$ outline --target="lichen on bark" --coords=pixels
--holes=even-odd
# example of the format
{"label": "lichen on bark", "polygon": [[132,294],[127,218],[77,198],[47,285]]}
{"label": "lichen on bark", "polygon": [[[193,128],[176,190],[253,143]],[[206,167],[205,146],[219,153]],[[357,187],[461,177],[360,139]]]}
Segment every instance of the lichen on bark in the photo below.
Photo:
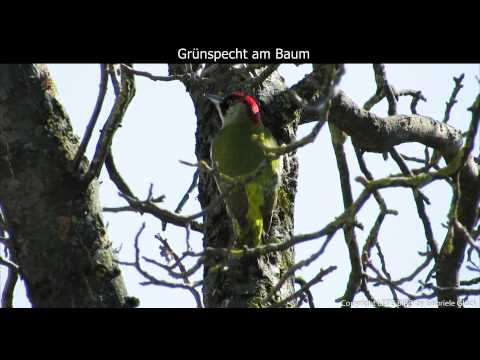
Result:
{"label": "lichen on bark", "polygon": [[[0,68],[0,200],[8,222],[10,238],[7,244],[13,261],[19,265],[20,274],[25,282],[28,297],[34,307],[120,307],[125,304],[126,292],[118,266],[115,262],[103,221],[98,195],[98,185],[95,180],[85,187],[79,177],[71,171],[71,163],[77,150],[79,141],[74,135],[69,119],[58,99],[48,69],[43,65],[4,64]],[[81,170],[86,171],[86,158],[81,163]]]}
{"label": "lichen on bark", "polygon": [[[261,86],[254,89],[244,87],[249,82],[234,71],[230,73],[229,67],[220,65],[216,73],[210,77],[214,81],[206,87],[194,82],[183,81],[194,103],[197,120],[196,143],[196,155],[198,161],[205,160],[209,162],[211,141],[220,127],[220,122],[215,109],[205,96],[206,92],[217,94],[226,94],[235,90],[242,89],[256,98],[260,104],[263,122],[270,130],[280,144],[290,143],[295,139],[299,118],[299,112],[286,110],[294,107],[289,101],[287,96],[282,96],[287,88],[278,72],[274,72]],[[224,266],[218,266],[225,259],[217,258],[207,258],[204,267],[204,302],[207,307],[265,307],[272,304],[264,302],[270,290],[293,263],[295,251],[291,248],[282,252],[275,252],[262,256],[244,256],[238,259],[228,259]],[[295,154],[286,154],[284,158],[284,169],[280,192],[282,196],[274,213],[268,238],[272,241],[281,242],[288,240],[293,234],[293,215],[298,173],[298,162]],[[227,247],[233,235],[231,224],[223,203],[204,216],[205,231],[204,236],[204,247]],[[199,199],[203,209],[219,194],[212,175],[202,173],[198,179]],[[292,276],[282,287],[273,299],[281,300],[294,292],[294,280]],[[183,74],[185,68],[181,65],[170,65],[170,74]]]}

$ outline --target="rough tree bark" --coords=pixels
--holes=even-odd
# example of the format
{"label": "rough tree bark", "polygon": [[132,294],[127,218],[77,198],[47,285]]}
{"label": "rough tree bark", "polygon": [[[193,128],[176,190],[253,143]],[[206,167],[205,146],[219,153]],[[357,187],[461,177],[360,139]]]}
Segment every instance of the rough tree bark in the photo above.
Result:
{"label": "rough tree bark", "polygon": [[[13,261],[19,265],[19,272],[25,282],[28,297],[34,307],[123,307],[127,301],[126,292],[118,266],[115,261],[102,219],[102,213],[98,197],[96,180],[85,186],[70,169],[79,143],[73,133],[69,119],[56,96],[54,84],[45,65],[0,65],[0,201],[8,223],[10,237],[7,243]],[[81,165],[81,171],[85,171],[87,166],[85,158]]]}
{"label": "rough tree bark", "polygon": [[[265,71],[270,75],[262,82],[248,77],[245,72],[238,71],[227,65],[218,65],[210,75],[211,82],[207,84],[200,82],[190,81],[187,76],[183,82],[192,99],[197,119],[196,144],[196,159],[209,161],[211,140],[220,127],[220,120],[214,107],[205,97],[205,93],[225,94],[238,89],[243,89],[260,101],[263,122],[272,132],[280,144],[286,144],[294,142],[300,118],[299,104],[295,102],[283,79],[272,65],[255,70],[257,75]],[[265,300],[269,292],[293,263],[295,251],[291,248],[285,251],[268,253],[266,256],[252,257],[245,256],[239,259],[228,259],[226,263],[221,258],[207,258],[204,267],[204,302],[206,307],[265,307],[294,293],[294,277],[289,278],[270,301]],[[298,173],[298,162],[295,153],[284,155],[284,170],[277,208],[274,213],[270,232],[267,239],[268,243],[283,242],[293,235],[293,215]],[[229,247],[233,234],[223,203],[204,217],[204,246],[215,247]],[[207,207],[219,194],[212,175],[201,173],[199,180],[199,198],[202,208]],[[325,87],[301,86],[305,99],[320,98],[326,94],[332,85],[328,80]],[[187,70],[185,65],[170,65],[169,70],[172,75],[183,75]],[[326,67],[308,78],[305,82],[313,81],[316,76],[324,82],[330,67]],[[284,306],[294,306],[295,299]],[[226,265],[219,268],[218,264]]]}

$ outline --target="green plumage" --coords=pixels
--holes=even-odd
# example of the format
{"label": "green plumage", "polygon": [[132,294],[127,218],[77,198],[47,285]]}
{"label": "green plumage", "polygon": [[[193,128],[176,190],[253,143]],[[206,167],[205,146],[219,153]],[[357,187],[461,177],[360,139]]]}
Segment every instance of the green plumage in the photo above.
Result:
{"label": "green plumage", "polygon": [[[281,158],[269,162],[262,170],[260,174],[249,182],[234,189],[225,199],[227,210],[232,221],[238,247],[245,245],[249,247],[254,247],[263,243],[264,236],[269,232],[273,211],[276,205],[281,173],[282,162]],[[262,123],[255,123],[249,118],[243,121],[239,120],[233,121],[221,129],[212,142],[211,155],[213,162],[217,164],[220,172],[230,178],[237,179],[250,174],[256,170],[265,158],[264,150],[258,142],[254,140],[255,135],[265,145],[272,147],[278,146],[277,142],[268,129],[264,127]],[[215,178],[220,191],[224,194],[231,186],[231,181]],[[244,115],[240,114],[239,119]]]}

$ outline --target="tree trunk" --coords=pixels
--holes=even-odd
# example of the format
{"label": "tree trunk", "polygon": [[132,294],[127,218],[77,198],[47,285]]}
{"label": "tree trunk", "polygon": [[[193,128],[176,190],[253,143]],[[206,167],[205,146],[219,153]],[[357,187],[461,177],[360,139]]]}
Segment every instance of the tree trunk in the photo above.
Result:
{"label": "tree trunk", "polygon": [[[34,307],[120,307],[125,305],[126,291],[105,230],[97,192],[98,186],[95,180],[85,187],[69,168],[78,147],[78,139],[74,136],[69,119],[57,98],[54,85],[45,65],[32,65],[6,64],[0,67],[0,199],[8,224],[10,236],[7,245],[12,259],[19,267],[21,276],[25,281],[28,297]],[[84,158],[80,171],[85,171],[87,166]]]}
{"label": "tree trunk", "polygon": [[[244,256],[239,259],[224,259],[211,257],[206,259],[204,269],[204,302],[207,307],[265,307],[276,301],[283,299],[294,292],[294,277],[290,277],[268,304],[265,300],[271,288],[276,285],[281,277],[294,262],[294,252],[292,248],[282,252],[273,252],[264,256],[252,257]],[[183,81],[193,101],[197,118],[196,145],[196,155],[198,160],[210,161],[210,145],[213,137],[220,128],[220,120],[214,107],[205,96],[205,92],[217,94],[225,94],[241,88],[259,100],[262,113],[262,122],[269,128],[280,144],[289,143],[295,139],[299,118],[299,112],[287,110],[290,104],[282,94],[287,88],[277,71],[257,89],[245,89],[245,79],[230,73],[229,67],[220,65],[215,74],[210,77],[214,82],[211,88],[206,90],[194,82]],[[278,204],[273,216],[271,228],[267,238],[268,243],[283,242],[293,236],[293,215],[298,173],[298,162],[295,154],[284,155],[284,169]],[[204,247],[227,248],[233,236],[232,226],[223,202],[204,217]],[[218,195],[218,191],[212,175],[201,173],[198,186],[201,206],[205,209]],[[181,65],[170,65],[170,74],[182,74],[185,68]],[[285,306],[293,306],[294,302],[290,302]]]}

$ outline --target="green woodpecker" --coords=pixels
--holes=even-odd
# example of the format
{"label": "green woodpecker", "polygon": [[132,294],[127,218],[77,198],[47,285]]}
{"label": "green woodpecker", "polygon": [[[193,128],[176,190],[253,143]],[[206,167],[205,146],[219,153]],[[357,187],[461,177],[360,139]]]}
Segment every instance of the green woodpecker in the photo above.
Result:
{"label": "green woodpecker", "polygon": [[[269,232],[273,212],[277,202],[278,190],[280,185],[283,162],[282,158],[266,161],[258,174],[254,173],[266,158],[265,150],[261,144],[270,147],[278,147],[278,143],[268,129],[262,124],[259,107],[254,98],[240,91],[236,91],[223,98],[213,95],[206,95],[215,105],[222,123],[222,127],[213,139],[211,147],[211,156],[212,164],[216,164],[220,173],[215,180],[221,194],[228,194],[225,198],[226,208],[233,225],[236,241],[236,247],[255,247],[265,243],[265,236]],[[257,175],[247,182],[242,184],[242,180],[253,174]],[[236,181],[239,185],[231,187]]]}

